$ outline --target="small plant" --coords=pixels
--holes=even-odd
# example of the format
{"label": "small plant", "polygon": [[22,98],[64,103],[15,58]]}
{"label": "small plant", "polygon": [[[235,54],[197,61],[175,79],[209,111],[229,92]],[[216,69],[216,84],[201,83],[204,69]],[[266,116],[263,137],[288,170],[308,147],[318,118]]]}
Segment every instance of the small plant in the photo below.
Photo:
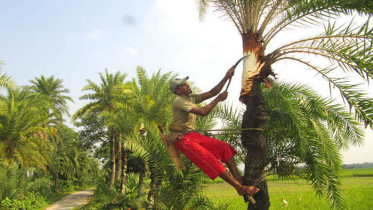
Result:
{"label": "small plant", "polygon": [[46,205],[46,203],[44,197],[40,196],[37,195],[32,192],[27,195],[24,200],[12,199],[7,198],[1,202],[1,209],[6,210],[31,210],[38,209]]}

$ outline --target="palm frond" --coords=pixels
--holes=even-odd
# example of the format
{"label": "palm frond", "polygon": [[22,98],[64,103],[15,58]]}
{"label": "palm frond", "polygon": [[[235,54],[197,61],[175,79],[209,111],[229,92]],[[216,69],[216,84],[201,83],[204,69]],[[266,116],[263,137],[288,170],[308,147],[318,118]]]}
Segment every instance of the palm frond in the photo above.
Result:
{"label": "palm frond", "polygon": [[[277,12],[279,19],[275,24],[275,26],[270,29],[264,38],[265,42],[265,49],[267,45],[280,31],[290,26],[304,27],[308,27],[320,24],[320,20],[326,20],[330,18],[334,18],[338,17],[343,14],[347,15],[351,15],[357,12],[362,15],[369,15],[373,14],[372,4],[362,0],[352,2],[348,0],[342,0],[337,2],[333,0],[308,0],[307,2],[303,1],[283,1],[283,5]],[[264,31],[265,27],[261,30]]]}
{"label": "palm frond", "polygon": [[[326,32],[316,37],[302,40],[281,47],[272,54],[274,57],[273,62],[286,59],[297,61],[306,65],[312,69],[317,71],[330,83],[330,87],[334,87],[339,90],[343,99],[349,104],[350,108],[355,111],[357,119],[364,122],[365,126],[372,126],[373,104],[364,92],[359,88],[359,84],[350,83],[348,78],[334,77],[335,72],[342,70],[346,75],[351,72],[355,73],[364,79],[368,81],[373,78],[373,72],[370,64],[373,59],[372,54],[373,49],[371,41],[373,40],[373,31],[369,26],[369,21],[361,26],[352,28],[353,22],[352,22],[344,27],[337,27],[333,24],[329,24],[326,28]],[[325,68],[320,68],[301,58],[297,58],[300,54],[320,56],[329,60],[333,64],[329,67]]]}

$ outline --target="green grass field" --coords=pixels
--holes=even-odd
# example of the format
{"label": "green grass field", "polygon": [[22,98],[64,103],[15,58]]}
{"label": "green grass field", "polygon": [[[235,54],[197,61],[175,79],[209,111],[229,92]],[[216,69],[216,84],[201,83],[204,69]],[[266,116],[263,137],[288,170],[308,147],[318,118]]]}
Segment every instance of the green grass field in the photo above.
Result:
{"label": "green grass field", "polygon": [[[269,178],[268,183],[271,205],[271,209],[294,209],[305,210],[303,209],[317,210],[330,209],[330,203],[324,198],[318,197],[312,187],[303,180],[289,181],[277,181],[273,178]],[[356,210],[373,210],[373,168],[367,169],[347,169],[342,172],[342,188],[345,199],[347,209]],[[205,192],[211,201],[222,206],[227,205],[229,210],[242,210],[247,209],[247,205],[244,201],[242,197],[237,195],[236,191],[229,185],[220,180],[216,180],[216,182],[206,186]],[[281,200],[283,198],[288,202],[288,206],[286,208]]]}

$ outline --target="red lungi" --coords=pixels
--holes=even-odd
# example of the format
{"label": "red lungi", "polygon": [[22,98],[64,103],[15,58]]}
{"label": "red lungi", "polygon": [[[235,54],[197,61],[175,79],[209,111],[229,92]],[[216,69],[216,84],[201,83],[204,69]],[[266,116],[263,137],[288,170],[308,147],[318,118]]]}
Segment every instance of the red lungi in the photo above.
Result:
{"label": "red lungi", "polygon": [[237,152],[232,146],[225,142],[209,137],[203,135],[196,132],[187,133],[181,141],[174,142],[174,145],[189,159],[198,167],[203,170],[205,174],[206,174],[213,180],[223,172],[227,169],[221,164],[221,162],[225,163],[237,153]]}

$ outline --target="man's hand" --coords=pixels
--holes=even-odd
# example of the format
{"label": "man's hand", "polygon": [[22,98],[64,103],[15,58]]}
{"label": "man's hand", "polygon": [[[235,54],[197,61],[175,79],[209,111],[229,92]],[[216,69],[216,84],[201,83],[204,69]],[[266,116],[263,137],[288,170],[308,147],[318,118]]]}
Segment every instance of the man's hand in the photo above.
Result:
{"label": "man's hand", "polygon": [[220,101],[224,101],[227,97],[229,92],[225,91],[221,93],[211,102],[211,103],[203,107],[199,107],[195,105],[189,112],[195,114],[199,115],[200,116],[204,116],[210,113],[210,112]]}
{"label": "man's hand", "polygon": [[228,92],[226,91],[225,91],[221,93],[217,96],[217,98],[219,101],[223,101],[226,100],[227,96],[228,96]]}
{"label": "man's hand", "polygon": [[234,65],[227,71],[226,76],[228,78],[232,77],[234,74],[235,66]]}

